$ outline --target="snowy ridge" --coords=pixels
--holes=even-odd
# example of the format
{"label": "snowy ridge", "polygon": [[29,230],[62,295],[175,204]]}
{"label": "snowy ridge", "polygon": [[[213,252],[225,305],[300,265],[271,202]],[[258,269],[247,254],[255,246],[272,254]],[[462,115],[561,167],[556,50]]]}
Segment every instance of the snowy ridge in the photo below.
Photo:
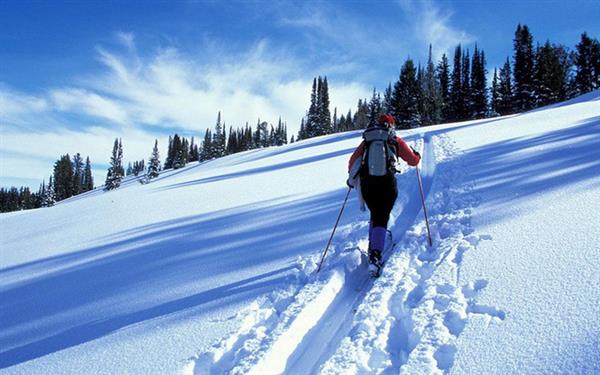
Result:
{"label": "snowy ridge", "polygon": [[[463,253],[475,247],[481,239],[470,230],[469,209],[478,202],[461,183],[460,175],[455,174],[456,165],[448,165],[435,178],[437,191],[433,200],[431,223],[435,244],[433,249],[426,249],[426,234],[414,169],[398,177],[400,203],[395,208],[390,226],[395,243],[381,278],[374,282],[367,274],[366,261],[360,253],[366,251],[366,221],[355,222],[340,231],[335,248],[351,251],[332,251],[320,276],[313,274],[320,254],[299,261],[300,274],[295,286],[285,292],[275,291],[267,301],[253,306],[248,313],[254,325],[243,324],[238,332],[216,344],[213,349],[190,361],[184,372],[198,374],[363,373],[380,373],[397,370],[402,366],[425,373],[449,369],[453,361],[455,337],[460,334],[469,314],[495,310],[475,304],[474,297],[487,283],[483,280],[476,285],[458,286],[458,272]],[[421,148],[424,154],[422,174],[425,193],[431,191],[437,161],[445,162],[454,152],[445,136],[427,137]],[[431,361],[423,361],[423,355],[431,357]]]}

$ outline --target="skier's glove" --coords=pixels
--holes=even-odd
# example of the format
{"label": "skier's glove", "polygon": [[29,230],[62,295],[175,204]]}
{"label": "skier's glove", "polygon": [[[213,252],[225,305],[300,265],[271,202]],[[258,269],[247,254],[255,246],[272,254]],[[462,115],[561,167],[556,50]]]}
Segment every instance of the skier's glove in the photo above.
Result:
{"label": "skier's glove", "polygon": [[348,178],[346,182],[347,186],[352,189],[353,187],[354,189],[354,185],[352,185],[349,178]]}
{"label": "skier's glove", "polygon": [[421,157],[420,153],[417,151],[411,146],[412,147],[410,147],[413,153],[420,157]]}

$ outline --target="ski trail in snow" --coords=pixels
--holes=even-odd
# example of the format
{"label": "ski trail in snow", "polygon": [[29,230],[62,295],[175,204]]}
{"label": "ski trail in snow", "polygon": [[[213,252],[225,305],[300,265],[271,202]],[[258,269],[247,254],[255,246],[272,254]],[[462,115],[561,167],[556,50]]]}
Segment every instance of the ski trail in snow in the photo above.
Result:
{"label": "ski trail in snow", "polygon": [[[347,285],[340,293],[335,303],[330,306],[326,314],[321,318],[321,323],[315,326],[305,337],[303,342],[290,358],[285,373],[311,374],[318,372],[319,366],[333,354],[341,341],[350,331],[354,312],[373,286],[375,280],[368,275],[365,269],[359,269],[351,273],[346,273]],[[401,213],[396,215],[395,223],[390,227],[394,238],[397,242],[409,228],[421,211],[421,202],[417,184],[414,180],[412,185],[401,187],[410,199],[402,208]],[[422,166],[423,187],[425,196],[429,193],[431,183],[435,169],[435,160],[431,143],[431,137],[425,137],[424,149],[420,151],[424,155]],[[386,252],[385,261],[396,250],[395,245],[392,251]],[[320,345],[315,343],[326,343],[326,345]]]}
{"label": "ski trail in snow", "polygon": [[[375,282],[368,274],[366,263],[357,250],[343,258],[344,254],[330,257],[323,270],[315,281],[311,271],[315,269],[316,258],[302,261],[300,267],[305,273],[303,287],[301,282],[289,292],[293,297],[282,298],[275,296],[252,311],[249,319],[253,324],[244,323],[237,333],[217,344],[212,350],[193,359],[183,372],[198,374],[219,374],[223,373],[238,374],[316,373],[321,365],[334,353],[340,343],[350,332],[355,312]],[[393,240],[398,241],[414,222],[422,210],[417,181],[407,181],[408,176],[416,176],[413,171],[402,179],[401,191],[406,198],[402,205],[400,213],[394,212],[390,224]],[[435,168],[431,137],[425,137],[422,175],[425,195],[429,193]],[[354,226],[354,232],[366,232],[365,223]],[[386,260],[395,249],[392,248],[383,255]]]}
{"label": "ski trail in snow", "polygon": [[446,373],[452,367],[457,350],[456,339],[462,332],[469,318],[475,313],[491,321],[500,322],[506,318],[506,313],[497,307],[479,305],[476,301],[478,295],[487,285],[486,279],[465,285],[460,284],[460,265],[465,252],[473,250],[478,242],[489,237],[476,235],[470,225],[471,208],[478,204],[477,198],[471,194],[471,187],[463,181],[461,158],[456,156],[452,146],[443,136],[436,143],[436,159],[438,163],[434,182],[425,184],[433,192],[427,201],[434,246],[429,250],[424,241],[425,223],[419,217],[397,246],[401,251],[395,252],[386,266],[383,274],[359,307],[349,335],[343,339],[333,356],[320,367],[319,374],[350,374],[365,373],[384,374],[413,373],[429,374]]}

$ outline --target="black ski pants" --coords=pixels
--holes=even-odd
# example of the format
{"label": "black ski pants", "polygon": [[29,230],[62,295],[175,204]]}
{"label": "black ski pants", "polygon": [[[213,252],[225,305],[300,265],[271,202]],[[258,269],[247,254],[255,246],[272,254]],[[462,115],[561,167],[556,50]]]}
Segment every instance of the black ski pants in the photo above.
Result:
{"label": "black ski pants", "polygon": [[370,211],[371,217],[371,222],[373,227],[382,227],[387,228],[389,217],[398,195],[396,180],[394,174],[382,176],[367,176],[361,177],[361,189],[363,197]]}

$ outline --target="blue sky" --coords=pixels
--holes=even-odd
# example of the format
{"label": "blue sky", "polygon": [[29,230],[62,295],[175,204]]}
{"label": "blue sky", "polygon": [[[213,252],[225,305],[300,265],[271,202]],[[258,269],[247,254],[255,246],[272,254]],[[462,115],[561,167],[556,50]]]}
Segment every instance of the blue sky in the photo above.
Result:
{"label": "blue sky", "polygon": [[436,58],[445,52],[450,55],[458,42],[471,49],[476,44],[486,52],[489,74],[512,53],[512,39],[517,23],[529,25],[536,42],[552,41],[573,49],[583,31],[600,38],[600,1],[312,1],[284,2],[258,1],[2,1],[0,6],[0,185],[27,185],[35,187],[50,174],[53,162],[62,154],[79,152],[92,159],[97,183],[102,183],[114,137],[122,137],[127,161],[149,157],[154,138],[158,138],[164,153],[167,135],[174,132],[199,138],[205,128],[214,126],[217,112],[221,110],[227,126],[243,126],[247,120],[253,126],[259,118],[275,124],[280,115],[287,123],[290,134],[297,131],[300,120],[308,106],[311,80],[316,75],[328,75],[332,105],[344,113],[355,105],[359,98],[369,96],[374,86],[380,89],[397,78],[402,63],[408,56],[424,62],[427,58],[428,43],[432,44]]}

